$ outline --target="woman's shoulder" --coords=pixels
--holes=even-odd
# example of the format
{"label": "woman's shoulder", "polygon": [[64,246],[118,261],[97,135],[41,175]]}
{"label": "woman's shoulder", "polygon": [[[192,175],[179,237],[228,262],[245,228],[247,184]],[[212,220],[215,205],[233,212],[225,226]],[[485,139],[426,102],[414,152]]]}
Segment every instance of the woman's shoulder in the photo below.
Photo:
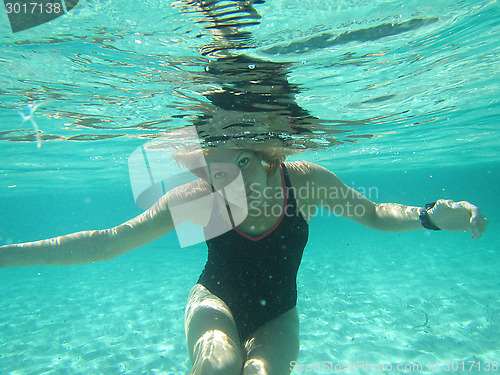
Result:
{"label": "woman's shoulder", "polygon": [[171,204],[175,202],[176,203],[184,203],[187,201],[191,201],[199,199],[212,194],[212,190],[210,185],[205,180],[199,179],[192,182],[182,185],[176,187],[167,192],[165,196]]}
{"label": "woman's shoulder", "polygon": [[180,223],[188,221],[197,225],[203,226],[207,225],[209,219],[213,208],[213,193],[210,185],[205,181],[200,179],[177,187],[167,192],[163,198],[172,216],[176,222]]}
{"label": "woman's shoulder", "polygon": [[311,162],[305,161],[294,161],[290,162],[285,162],[284,164],[288,172],[293,175],[297,178],[311,178],[313,175],[323,171],[328,171],[327,169],[317,164]]}
{"label": "woman's shoulder", "polygon": [[312,176],[313,176],[316,165],[312,163],[305,161],[292,161],[290,162],[285,162],[283,163],[285,167],[291,183],[294,188],[299,188],[307,184],[308,181],[310,181]]}
{"label": "woman's shoulder", "polygon": [[337,176],[331,171],[324,167],[314,163],[306,161],[295,161],[284,163],[290,177],[293,186],[302,186],[310,183],[331,185],[339,181]]}

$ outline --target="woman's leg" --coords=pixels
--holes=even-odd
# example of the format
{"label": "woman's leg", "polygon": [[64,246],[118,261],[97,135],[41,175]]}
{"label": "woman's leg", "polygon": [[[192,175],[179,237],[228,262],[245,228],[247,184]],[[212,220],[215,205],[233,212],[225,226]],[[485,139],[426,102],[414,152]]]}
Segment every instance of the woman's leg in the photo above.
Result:
{"label": "woman's leg", "polygon": [[299,321],[296,307],[274,319],[266,323],[255,331],[252,338],[244,345],[247,353],[243,371],[243,375],[285,375],[290,374],[290,362],[297,360],[299,349]]}
{"label": "woman's leg", "polygon": [[200,284],[196,284],[190,292],[185,318],[185,324],[188,348],[191,360],[193,364],[191,374],[196,375],[241,375],[243,363],[243,353],[234,319],[226,304]]}

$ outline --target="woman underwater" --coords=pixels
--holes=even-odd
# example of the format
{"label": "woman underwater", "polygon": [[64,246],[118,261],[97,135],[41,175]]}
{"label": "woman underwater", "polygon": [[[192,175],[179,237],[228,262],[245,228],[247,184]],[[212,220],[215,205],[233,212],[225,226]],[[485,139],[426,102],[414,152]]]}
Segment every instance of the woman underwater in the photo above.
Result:
{"label": "woman underwater", "polygon": [[[284,156],[272,150],[254,150],[221,147],[177,155],[177,159],[202,178],[168,191],[155,205],[137,217],[111,229],[80,232],[45,240],[0,247],[0,267],[78,264],[109,260],[146,244],[174,230],[185,221],[204,226],[209,258],[198,281],[191,291],[186,309],[185,324],[188,347],[193,366],[191,374],[290,374],[290,362],[297,359],[299,348],[299,326],[296,304],[297,297],[296,278],[303,251],[307,241],[309,223],[320,206],[370,228],[383,231],[398,232],[427,228],[454,231],[471,231],[474,238],[479,238],[487,227],[487,220],[473,204],[441,200],[423,207],[415,207],[392,203],[374,203],[344,184],[336,175],[321,166],[306,161],[284,162]],[[194,169],[203,157],[207,167]]]}
{"label": "woman underwater", "polygon": [[[262,141],[269,139],[271,134],[302,136],[307,140],[318,133],[334,134],[330,139],[335,142],[338,132],[324,126],[294,102],[295,87],[286,81],[286,65],[240,56],[231,56],[230,51],[249,40],[248,32],[239,32],[239,24],[257,24],[259,16],[251,5],[258,2],[234,2],[237,16],[232,18],[225,7],[218,7],[216,2],[186,2],[199,7],[210,23],[207,27],[214,35],[215,44],[205,47],[205,53],[218,57],[202,71],[208,83],[218,85],[217,89],[203,93],[212,105],[193,122],[201,138],[209,143],[222,143],[221,147],[205,147],[203,151],[178,153],[177,160],[198,176],[197,180],[169,191],[144,213],[114,228],[79,232],[50,239],[0,247],[0,267],[47,265],[70,265],[109,260],[142,246],[174,230],[185,221],[203,226],[208,250],[208,260],[196,284],[189,294],[185,317],[185,326],[189,353],[192,363],[191,373],[196,375],[225,374],[268,374],[281,375],[290,373],[290,362],[296,360],[299,352],[299,322],[296,308],[297,294],[296,277],[308,236],[309,223],[318,209],[325,209],[376,230],[395,232],[423,229],[458,231],[471,231],[474,238],[479,238],[487,227],[487,221],[478,208],[469,203],[444,200],[416,207],[392,203],[374,203],[344,184],[333,172],[307,161],[285,162],[286,152],[271,146],[263,147]],[[250,130],[246,146],[228,147],[223,136],[233,140]],[[252,147],[252,141],[260,148]]]}

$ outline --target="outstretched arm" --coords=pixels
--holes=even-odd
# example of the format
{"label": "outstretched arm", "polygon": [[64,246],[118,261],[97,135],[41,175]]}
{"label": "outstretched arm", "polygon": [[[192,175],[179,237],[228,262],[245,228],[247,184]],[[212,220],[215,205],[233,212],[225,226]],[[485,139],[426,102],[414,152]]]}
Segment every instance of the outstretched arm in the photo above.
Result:
{"label": "outstretched arm", "polygon": [[[307,163],[310,177],[317,190],[325,193],[316,195],[314,204],[323,206],[334,213],[348,218],[370,228],[383,231],[396,232],[423,229],[421,214],[425,209],[421,207],[408,206],[395,203],[375,203],[353,189],[344,184],[336,175],[324,168],[311,163]],[[486,229],[488,222],[477,207],[465,201],[457,202],[441,199],[436,202],[433,207],[427,210],[427,217],[430,225],[443,230],[454,231],[471,231],[474,238],[479,238]]]}
{"label": "outstretched arm", "polygon": [[164,196],[151,208],[135,218],[113,228],[102,230],[82,231],[45,240],[4,246],[0,247],[0,267],[32,266],[39,265],[70,265],[97,262],[111,259],[144,245],[172,231],[174,227],[167,203],[167,196]]}
{"label": "outstretched arm", "polygon": [[436,230],[459,231],[471,231],[474,239],[479,238],[485,230],[488,224],[488,220],[482,215],[479,208],[466,201],[456,202],[449,200],[440,199],[429,209],[418,207],[406,206],[393,203],[374,204],[375,215],[372,219],[371,224],[374,229],[389,231],[400,231],[418,229],[424,228],[422,221],[421,215],[423,211],[427,211],[428,220],[427,225]]}

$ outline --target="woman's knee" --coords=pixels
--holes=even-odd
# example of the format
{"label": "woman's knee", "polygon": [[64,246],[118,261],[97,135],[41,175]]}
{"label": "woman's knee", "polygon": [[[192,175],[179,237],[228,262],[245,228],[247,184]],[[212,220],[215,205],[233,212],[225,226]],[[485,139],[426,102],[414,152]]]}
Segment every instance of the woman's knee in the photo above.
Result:
{"label": "woman's knee", "polygon": [[219,330],[212,330],[207,332],[195,343],[194,352],[193,365],[191,374],[196,375],[240,375],[243,367],[243,355],[239,343],[234,342],[223,332]]}
{"label": "woman's knee", "polygon": [[247,361],[246,361],[244,365],[242,374],[245,375],[267,375],[269,374],[268,367],[265,362],[265,361],[258,359],[251,359]]}

